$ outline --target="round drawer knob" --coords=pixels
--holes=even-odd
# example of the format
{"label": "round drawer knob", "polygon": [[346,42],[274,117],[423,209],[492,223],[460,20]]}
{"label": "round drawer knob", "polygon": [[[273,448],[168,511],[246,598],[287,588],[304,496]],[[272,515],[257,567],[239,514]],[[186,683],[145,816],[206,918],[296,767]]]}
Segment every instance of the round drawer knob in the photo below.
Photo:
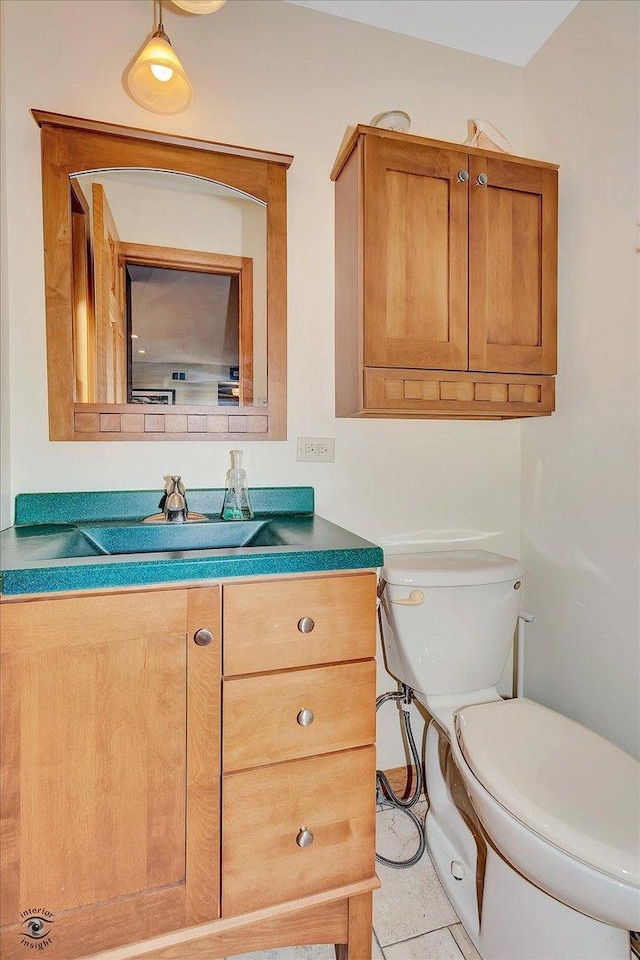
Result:
{"label": "round drawer knob", "polygon": [[314,837],[313,833],[303,826],[302,825],[296,838],[296,842],[299,847],[303,848],[308,847],[313,843]]}
{"label": "round drawer knob", "polygon": [[313,631],[315,624],[314,620],[310,617],[303,617],[298,621],[297,626],[298,630],[303,634],[307,634]]}
{"label": "round drawer knob", "polygon": [[458,182],[464,183],[468,181],[470,176],[468,170],[464,169],[458,170],[457,178]]}
{"label": "round drawer knob", "polygon": [[197,630],[193,638],[195,643],[200,646],[206,646],[212,643],[213,639],[213,634],[207,628],[202,628]]}
{"label": "round drawer knob", "polygon": [[307,727],[311,725],[314,721],[314,714],[312,710],[304,708],[297,714],[297,723],[303,727]]}
{"label": "round drawer knob", "polygon": [[483,186],[487,184],[489,179],[487,173],[481,173],[477,175],[476,184],[479,186]]}

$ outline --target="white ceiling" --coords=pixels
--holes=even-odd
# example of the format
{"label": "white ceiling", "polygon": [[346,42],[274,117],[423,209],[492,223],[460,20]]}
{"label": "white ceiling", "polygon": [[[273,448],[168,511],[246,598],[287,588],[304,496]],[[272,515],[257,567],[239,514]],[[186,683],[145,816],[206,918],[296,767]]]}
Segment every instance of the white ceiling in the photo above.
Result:
{"label": "white ceiling", "polygon": [[528,62],[576,5],[579,0],[288,0],[293,3],[335,16],[368,24],[519,66],[525,66]]}

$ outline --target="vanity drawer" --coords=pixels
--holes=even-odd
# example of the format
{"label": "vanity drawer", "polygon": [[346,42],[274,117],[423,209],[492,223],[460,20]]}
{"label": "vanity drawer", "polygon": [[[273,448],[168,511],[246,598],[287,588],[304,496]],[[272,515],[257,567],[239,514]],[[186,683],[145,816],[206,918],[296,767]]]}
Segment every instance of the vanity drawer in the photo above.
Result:
{"label": "vanity drawer", "polygon": [[226,772],[373,743],[375,739],[376,664],[371,660],[227,680],[223,683],[223,768]]}
{"label": "vanity drawer", "polygon": [[[229,917],[374,876],[375,798],[375,747],[367,747],[225,775],[223,781],[223,870],[222,917]],[[300,845],[311,837],[310,845]]]}
{"label": "vanity drawer", "polygon": [[374,573],[347,576],[241,583],[223,586],[224,650],[223,654],[224,672],[227,676],[252,673],[347,660],[375,657],[376,577]]}

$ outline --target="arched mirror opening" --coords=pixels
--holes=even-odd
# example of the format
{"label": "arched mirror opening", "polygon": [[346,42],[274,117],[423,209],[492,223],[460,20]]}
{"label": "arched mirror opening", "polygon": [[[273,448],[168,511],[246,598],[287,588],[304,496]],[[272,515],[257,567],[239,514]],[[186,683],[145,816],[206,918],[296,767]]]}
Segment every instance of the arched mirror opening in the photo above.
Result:
{"label": "arched mirror opening", "polygon": [[191,140],[32,110],[42,130],[43,191],[50,439],[234,439],[250,433],[254,439],[286,438],[286,171],[293,157],[205,141]]}
{"label": "arched mirror opening", "polygon": [[78,207],[73,229],[81,235],[73,244],[75,401],[82,403],[111,403],[263,406],[267,405],[266,279],[266,204],[219,183],[165,171],[128,169],[90,172],[70,175],[71,202]]}

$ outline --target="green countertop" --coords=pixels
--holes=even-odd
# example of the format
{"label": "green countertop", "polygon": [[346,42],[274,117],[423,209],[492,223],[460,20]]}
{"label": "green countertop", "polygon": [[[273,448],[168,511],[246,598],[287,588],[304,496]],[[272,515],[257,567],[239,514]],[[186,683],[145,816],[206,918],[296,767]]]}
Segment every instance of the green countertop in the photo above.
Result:
{"label": "green countertop", "polygon": [[[314,490],[308,487],[252,488],[251,495],[255,517],[245,542],[254,541],[256,545],[160,550],[156,548],[175,528],[176,543],[183,544],[186,525],[190,528],[189,541],[209,543],[208,533],[235,542],[228,525],[219,519],[223,489],[192,490],[187,493],[189,510],[207,516],[208,524],[169,524],[141,526],[143,518],[158,512],[159,491],[135,491],[23,494],[16,498],[16,525],[0,533],[1,592],[5,595],[37,594],[245,577],[379,567],[384,562],[381,548],[314,514]],[[139,543],[151,543],[149,552],[105,554],[103,544],[118,540],[126,542],[129,534]],[[244,524],[236,522],[230,526],[240,528]]]}

